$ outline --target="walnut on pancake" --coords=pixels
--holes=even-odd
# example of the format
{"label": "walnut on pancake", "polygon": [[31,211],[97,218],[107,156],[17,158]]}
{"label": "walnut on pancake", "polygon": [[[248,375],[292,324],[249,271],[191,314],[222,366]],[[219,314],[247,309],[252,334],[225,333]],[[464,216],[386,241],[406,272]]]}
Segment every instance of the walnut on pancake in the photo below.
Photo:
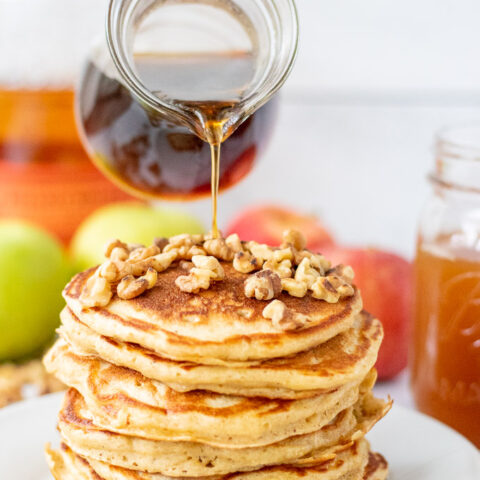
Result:
{"label": "walnut on pancake", "polygon": [[[185,275],[178,276],[174,283],[181,291],[194,294],[209,289],[213,282],[221,282],[226,276],[220,262],[231,262],[235,270],[247,275],[244,284],[245,296],[262,301],[272,300],[284,291],[294,297],[301,298],[310,293],[313,298],[336,304],[340,299],[354,295],[352,283],[354,274],[350,266],[338,265],[332,268],[331,264],[323,255],[307,250],[305,237],[299,232],[291,229],[284,232],[281,247],[273,247],[253,241],[243,242],[236,234],[215,238],[212,233],[204,235],[181,234],[170,238],[156,238],[152,245],[127,244],[119,240],[110,241],[105,249],[106,260],[87,281],[80,298],[82,304],[87,307],[100,307],[108,305],[115,292],[120,298],[128,300],[139,296],[156,285],[158,275],[173,265],[188,261],[189,265]],[[299,323],[305,324],[304,319],[285,320],[274,323],[284,323],[290,329],[299,327]],[[267,318],[274,314],[266,307]],[[281,310],[279,304],[275,304],[276,312]],[[275,319],[280,318],[278,313],[274,313]]]}

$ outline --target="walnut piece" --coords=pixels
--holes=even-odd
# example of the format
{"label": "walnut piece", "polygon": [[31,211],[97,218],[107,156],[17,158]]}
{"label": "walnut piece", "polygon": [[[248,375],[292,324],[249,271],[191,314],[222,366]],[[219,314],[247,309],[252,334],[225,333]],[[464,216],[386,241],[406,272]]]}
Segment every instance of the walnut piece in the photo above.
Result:
{"label": "walnut piece", "polygon": [[283,237],[282,248],[292,245],[296,250],[304,250],[306,246],[306,239],[304,235],[300,232],[292,229],[284,230],[282,237]]}
{"label": "walnut piece", "polygon": [[191,293],[197,293],[202,289],[207,290],[210,286],[212,271],[207,269],[196,268],[192,268],[189,275],[185,275],[177,277],[175,283],[180,290],[184,292]]}
{"label": "walnut piece", "polygon": [[128,275],[121,280],[117,287],[117,295],[123,299],[131,299],[137,297],[142,294],[147,290],[153,288],[157,282],[158,276],[158,272],[150,266],[144,276],[136,278],[132,275]]}
{"label": "walnut piece", "polygon": [[319,299],[325,300],[329,303],[334,303],[338,302],[340,298],[351,296],[354,294],[354,288],[350,285],[346,283],[340,278],[333,275],[325,277],[319,277],[311,287],[313,297]]}
{"label": "walnut piece", "polygon": [[204,241],[203,247],[208,254],[222,260],[227,261],[232,261],[234,257],[234,252],[226,243],[225,239],[221,238],[214,238]]}
{"label": "walnut piece", "polygon": [[262,266],[260,261],[255,257],[251,253],[243,251],[237,251],[234,257],[233,261],[233,265],[234,269],[240,272],[245,273],[251,273],[252,271],[259,270]]}
{"label": "walnut piece", "polygon": [[245,296],[252,298],[254,297],[258,300],[269,300],[279,295],[282,289],[280,277],[277,274],[270,270],[263,270],[250,276],[245,280],[244,287]]}
{"label": "walnut piece", "polygon": [[283,260],[277,263],[273,258],[263,263],[263,270],[269,270],[274,272],[281,278],[290,278],[292,275],[292,264],[290,260]]}
{"label": "walnut piece", "polygon": [[316,254],[308,250],[301,251],[296,251],[295,256],[295,264],[298,265],[301,263],[304,258],[308,258],[312,267],[318,270],[322,276],[326,274],[325,273],[331,266],[331,262],[324,257],[324,256],[320,254]]}
{"label": "walnut piece", "polygon": [[131,252],[127,260],[131,262],[136,262],[141,261],[161,253],[161,250],[156,245],[152,245],[148,247],[141,247],[137,248]]}
{"label": "walnut piece", "polygon": [[225,277],[225,273],[223,268],[219,262],[216,257],[210,256],[200,255],[196,255],[192,257],[192,261],[195,266],[200,269],[204,269],[208,270],[212,272],[211,279],[215,281],[223,280]]}
{"label": "walnut piece", "polygon": [[210,286],[212,281],[217,281],[225,279],[225,273],[219,261],[214,256],[194,255],[191,260],[194,266],[195,267],[190,269],[190,274],[177,277],[175,283],[180,289],[182,291],[190,293],[197,293],[202,289],[207,290]]}
{"label": "walnut piece", "polygon": [[236,234],[230,234],[225,240],[226,243],[235,253],[243,251],[243,245],[238,235]]}
{"label": "walnut piece", "polygon": [[130,251],[124,248],[120,247],[115,247],[110,254],[109,258],[113,261],[126,261],[130,255]]}
{"label": "walnut piece", "polygon": [[273,256],[274,249],[265,244],[260,244],[254,241],[246,242],[246,247],[252,254],[255,257],[263,264],[265,261],[270,260]]}
{"label": "walnut piece", "polygon": [[293,248],[289,247],[287,248],[279,249],[273,251],[272,259],[273,261],[278,263],[284,260],[288,260],[293,261],[294,259],[294,253]]}
{"label": "walnut piece", "polygon": [[306,295],[309,287],[305,282],[301,281],[291,278],[282,278],[281,281],[282,289],[288,292],[292,296],[302,298]]}
{"label": "walnut piece", "polygon": [[326,272],[326,275],[333,275],[338,277],[342,279],[346,283],[350,284],[353,282],[354,276],[354,271],[352,267],[347,265],[340,264],[330,269]]}
{"label": "walnut piece", "polygon": [[287,308],[285,304],[279,300],[272,300],[264,309],[262,313],[263,317],[272,320],[272,324],[274,327],[284,331],[292,331],[307,327],[310,323],[310,319],[306,316],[298,313],[293,312]]}
{"label": "walnut piece", "polygon": [[99,267],[95,272],[87,281],[80,296],[80,301],[83,306],[88,307],[102,307],[107,305],[110,301],[112,297],[112,291],[110,282],[106,279],[100,276],[99,271]]}
{"label": "walnut piece", "polygon": [[160,250],[161,252],[169,243],[169,242],[168,238],[164,237],[155,237],[153,242]]}
{"label": "walnut piece", "polygon": [[104,250],[104,254],[106,258],[110,258],[112,253],[115,248],[118,248],[125,251],[128,258],[129,249],[127,244],[117,239],[113,240],[112,240],[107,243]]}
{"label": "walnut piece", "polygon": [[309,258],[304,258],[298,266],[295,273],[295,280],[305,283],[307,286],[309,289],[321,275],[319,271],[313,267]]}

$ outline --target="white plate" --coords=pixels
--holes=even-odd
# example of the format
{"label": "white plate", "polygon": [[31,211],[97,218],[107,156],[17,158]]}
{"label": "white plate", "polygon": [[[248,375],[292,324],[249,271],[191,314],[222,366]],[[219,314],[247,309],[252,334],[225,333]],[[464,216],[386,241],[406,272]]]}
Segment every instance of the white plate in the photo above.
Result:
{"label": "white plate", "polygon": [[[460,435],[442,424],[424,415],[395,405],[391,412],[374,429],[368,436],[374,448],[382,452],[389,461],[391,473],[389,480],[480,480],[480,452]],[[61,402],[61,394],[57,394],[23,402],[0,411],[0,479],[5,480],[51,480],[44,460],[43,449],[46,442],[58,443],[58,435],[55,429],[57,412]]]}

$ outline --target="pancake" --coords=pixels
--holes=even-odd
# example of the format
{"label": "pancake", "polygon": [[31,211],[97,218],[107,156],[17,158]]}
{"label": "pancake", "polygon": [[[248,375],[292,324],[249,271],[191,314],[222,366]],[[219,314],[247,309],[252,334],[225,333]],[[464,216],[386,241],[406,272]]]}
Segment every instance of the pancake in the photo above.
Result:
{"label": "pancake", "polygon": [[84,355],[92,354],[100,357],[114,364],[137,370],[147,377],[163,382],[178,391],[187,391],[197,389],[208,390],[223,394],[290,399],[310,397],[347,383],[360,381],[374,365],[383,335],[381,323],[366,312],[359,314],[351,328],[311,350],[285,358],[269,360],[254,365],[232,368],[222,366],[202,365],[189,362],[176,362],[160,356],[135,344],[120,342],[98,334],[81,322],[70,309],[65,308],[61,314],[62,324],[59,330],[60,335],[68,341],[74,351]]}
{"label": "pancake", "polygon": [[[361,480],[368,461],[369,449],[368,441],[360,440],[350,447],[336,454],[334,458],[327,460],[323,457],[318,458],[312,457],[306,465],[282,465],[267,467],[254,471],[217,476],[197,477],[181,477],[185,480],[269,480],[296,480],[300,479],[307,480]],[[161,474],[151,474],[110,465],[106,463],[77,456],[67,445],[63,445],[59,451],[54,451],[47,447],[47,458],[52,472],[56,480],[170,480],[176,477],[168,477]]]}
{"label": "pancake", "polygon": [[378,453],[373,452],[369,452],[368,461],[364,474],[364,480],[386,480],[388,475],[388,464],[382,455]]}
{"label": "pancake", "polygon": [[360,383],[352,383],[341,386],[316,396],[297,400],[269,399],[258,397],[229,396],[206,391],[177,392],[160,382],[148,378],[133,370],[113,365],[93,356],[80,356],[72,352],[63,340],[59,340],[46,356],[44,362],[48,370],[67,385],[79,391],[84,398],[98,425],[112,431],[156,440],[191,441],[226,447],[236,448],[267,445],[295,435],[314,432],[330,422],[339,412],[355,403],[358,399]]}
{"label": "pancake", "polygon": [[341,412],[328,424],[320,430],[311,434],[295,436],[274,444],[257,448],[235,449],[223,449],[191,442],[154,441],[129,436],[119,435],[103,429],[96,425],[81,396],[71,392],[66,398],[59,415],[59,428],[63,439],[77,454],[129,469],[136,469],[148,472],[157,472],[171,476],[198,476],[215,475],[261,468],[268,465],[285,464],[307,457],[315,450],[339,447],[364,436],[372,427],[389,409],[391,405],[372,397],[370,393],[364,394],[356,405]]}
{"label": "pancake", "polygon": [[304,314],[309,320],[309,327],[296,330],[282,330],[275,326],[271,320],[263,317],[262,312],[268,302],[245,297],[243,283],[250,275],[235,271],[231,263],[221,262],[227,277],[223,281],[214,283],[209,289],[193,294],[183,292],[175,286],[175,279],[186,272],[178,264],[159,274],[156,286],[138,297],[124,301],[115,294],[107,307],[85,308],[80,301],[81,292],[94,269],[76,275],[63,291],[68,306],[84,323],[97,333],[120,341],[136,343],[166,358],[205,364],[234,366],[238,363],[288,356],[317,346],[351,327],[362,306],[361,297],[357,289],[353,296],[344,298],[335,303],[329,303],[316,299],[309,293],[303,298],[293,297],[283,291],[278,297],[292,313]]}

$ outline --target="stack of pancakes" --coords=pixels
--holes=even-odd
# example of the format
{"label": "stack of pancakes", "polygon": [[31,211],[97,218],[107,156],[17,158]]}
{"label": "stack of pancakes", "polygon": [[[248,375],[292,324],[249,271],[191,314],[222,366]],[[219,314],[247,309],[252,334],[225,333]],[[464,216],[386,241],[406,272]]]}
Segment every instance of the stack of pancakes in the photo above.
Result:
{"label": "stack of pancakes", "polygon": [[137,298],[124,300],[115,295],[106,307],[84,308],[79,297],[93,270],[78,274],[63,291],[67,304],[61,315],[60,338],[45,358],[46,368],[70,387],[59,415],[59,428],[63,443],[59,450],[48,449],[47,455],[52,472],[57,480],[165,480],[176,478],[206,480],[385,479],[388,465],[380,455],[371,452],[363,435],[389,410],[390,404],[374,398],[371,392],[376,376],[374,366],[383,334],[380,322],[362,310],[360,292],[331,304],[308,295],[300,299],[281,292],[278,298],[292,311],[309,317],[308,329],[281,331],[261,314],[266,303],[244,295],[243,286],[247,274],[237,272],[229,262],[221,262],[226,275],[224,280],[197,294],[184,293],[174,286],[176,278],[186,272],[176,262],[158,277],[156,286]]}

